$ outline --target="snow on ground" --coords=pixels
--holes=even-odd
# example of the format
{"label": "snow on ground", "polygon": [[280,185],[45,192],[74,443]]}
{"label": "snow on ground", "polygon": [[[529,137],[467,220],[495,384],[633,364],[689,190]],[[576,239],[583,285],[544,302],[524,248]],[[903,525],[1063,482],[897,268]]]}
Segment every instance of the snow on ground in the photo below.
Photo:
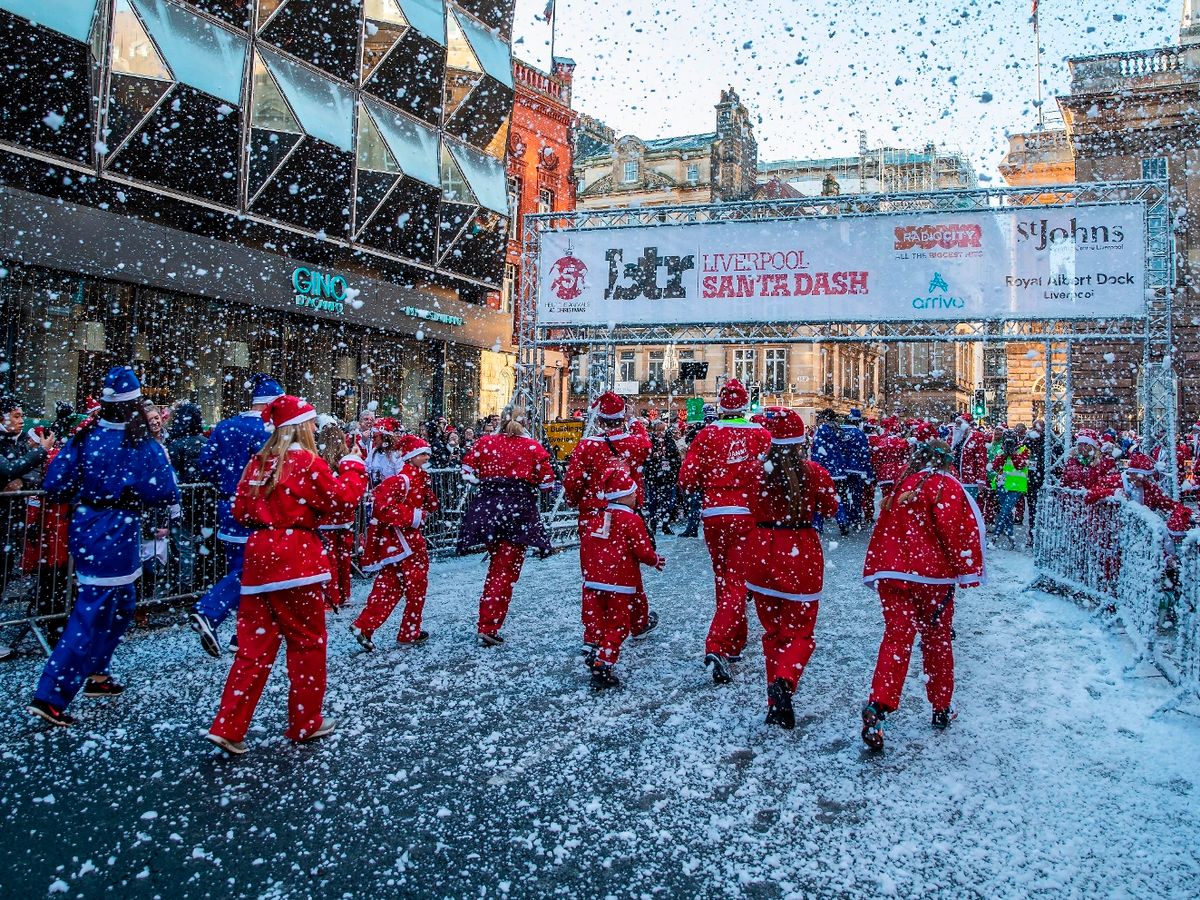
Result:
{"label": "snow on ground", "polygon": [[65,732],[37,727],[23,711],[41,662],[31,657],[0,667],[0,681],[11,701],[0,719],[0,894],[134,897],[447,896],[681,897],[1034,896],[1192,897],[1200,893],[1199,721],[1179,714],[1151,715],[1171,694],[1164,681],[1124,676],[1131,657],[1120,638],[1066,600],[1021,590],[1030,577],[1026,556],[994,553],[990,586],[961,594],[956,620],[960,718],[946,734],[931,731],[917,655],[886,753],[876,758],[862,751],[857,729],[882,625],[877,600],[859,581],[865,539],[853,536],[832,549],[815,655],[797,696],[799,726],[791,733],[766,728],[758,625],[733,686],[715,688],[701,665],[702,643],[712,603],[711,573],[702,540],[662,538],[669,567],[646,581],[663,623],[653,637],[630,647],[622,661],[624,688],[594,696],[578,655],[578,566],[575,552],[527,563],[500,649],[477,649],[471,638],[484,565],[478,557],[435,563],[426,620],[433,637],[424,648],[391,647],[398,620],[381,630],[375,655],[362,654],[347,631],[349,616],[332,617],[328,713],[346,722],[336,737],[301,748],[285,742],[282,661],[264,696],[247,756],[228,760],[199,738],[211,720],[230,660],[209,661],[186,629],[142,633],[117,650],[116,670],[130,688],[118,701],[78,701],[79,727]]}

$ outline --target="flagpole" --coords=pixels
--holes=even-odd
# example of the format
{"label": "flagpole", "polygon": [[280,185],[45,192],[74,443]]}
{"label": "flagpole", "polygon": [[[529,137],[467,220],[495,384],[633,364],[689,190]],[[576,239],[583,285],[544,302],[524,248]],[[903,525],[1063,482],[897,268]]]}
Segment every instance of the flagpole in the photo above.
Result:
{"label": "flagpole", "polygon": [[550,58],[548,70],[552,76],[554,72],[555,38],[558,15],[556,4],[554,4],[550,24],[551,24],[550,47]]}
{"label": "flagpole", "polygon": [[1035,39],[1035,74],[1037,85],[1038,128],[1039,132],[1045,129],[1042,76],[1041,71],[1041,52],[1040,41],[1039,12],[1037,0],[1034,1],[1033,20]]}

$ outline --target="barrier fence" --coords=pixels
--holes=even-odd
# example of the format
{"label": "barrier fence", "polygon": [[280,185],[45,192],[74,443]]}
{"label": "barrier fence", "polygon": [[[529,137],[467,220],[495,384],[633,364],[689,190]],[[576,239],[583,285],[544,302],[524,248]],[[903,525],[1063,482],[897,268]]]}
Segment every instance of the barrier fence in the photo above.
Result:
{"label": "barrier fence", "polygon": [[1200,530],[1193,532],[1178,546],[1163,520],[1148,508],[1125,499],[1108,499],[1092,504],[1085,503],[1085,491],[1046,486],[1040,494],[1034,545],[1035,587],[1055,588],[1086,597],[1098,606],[1102,615],[1113,615],[1123,626],[1137,649],[1139,661],[1151,662],[1172,683],[1200,696],[1200,675],[1196,660],[1200,640],[1195,613],[1200,592]]}
{"label": "barrier fence", "polygon": [[[0,492],[0,643],[14,646],[31,634],[48,654],[74,600],[76,583],[68,547],[69,505],[50,502],[42,491]],[[143,512],[142,546],[143,576],[138,583],[139,617],[156,610],[188,606],[226,573],[222,544],[217,538],[216,488],[208,484],[182,484],[180,514],[174,517],[165,509],[154,509]],[[422,527],[434,559],[455,555],[458,530],[475,487],[464,482],[458,469],[438,469],[429,471],[441,507]],[[563,548],[577,544],[576,513],[562,502],[560,490],[538,492],[542,515],[554,547]],[[370,492],[366,494],[356,517],[356,561],[370,516]]]}

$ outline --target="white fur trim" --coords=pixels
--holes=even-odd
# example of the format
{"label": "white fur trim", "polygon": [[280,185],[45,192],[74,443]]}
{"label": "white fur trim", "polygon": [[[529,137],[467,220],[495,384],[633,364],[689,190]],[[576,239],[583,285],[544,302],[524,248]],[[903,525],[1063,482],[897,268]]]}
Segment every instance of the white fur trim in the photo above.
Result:
{"label": "white fur trim", "polygon": [[626,490],[606,492],[601,495],[604,500],[616,500],[636,493],[637,489],[636,484]]}
{"label": "white fur trim", "polygon": [[399,553],[393,554],[368,566],[363,567],[363,572],[376,572],[386,566],[400,562],[412,556],[413,552],[410,546],[401,533],[397,532],[395,536],[399,542],[401,549]]}
{"label": "white fur trim", "polygon": [[629,432],[623,432],[611,434],[585,437],[583,440],[595,442],[604,442],[609,440],[614,441],[624,439],[630,437]]}
{"label": "white fur trim", "polygon": [[633,586],[615,585],[600,582],[584,581],[583,587],[588,589],[611,592],[626,595],[632,595],[636,593],[637,589]]}
{"label": "white fur trim", "polygon": [[424,510],[419,508],[415,510],[414,508],[412,526],[414,528],[419,528],[424,520]]}
{"label": "white fur trim", "polygon": [[750,515],[750,508],[741,506],[720,506],[703,509],[701,514],[702,518],[707,517],[721,515]]}
{"label": "white fur trim", "polygon": [[329,572],[325,571],[320,574],[259,585],[241,585],[241,595],[252,595],[322,583],[332,580]]}
{"label": "white fur trim", "polygon": [[1075,444],[1084,444],[1089,445],[1098,449],[1099,445],[1097,441],[1089,436],[1077,436],[1075,439]]}
{"label": "white fur trim", "polygon": [[310,408],[309,410],[302,412],[298,415],[290,419],[280,423],[279,427],[295,425],[316,419],[317,415],[314,409]]}
{"label": "white fur trim", "polygon": [[99,419],[98,424],[105,429],[123,431],[126,427],[126,423],[116,423],[103,419]]}
{"label": "white fur trim", "polygon": [[959,577],[955,576],[942,578],[937,578],[909,573],[889,571],[882,571],[864,577],[864,584],[871,585],[880,580],[893,580],[932,585],[959,585]]}
{"label": "white fur trim", "polygon": [[261,395],[252,395],[252,404],[267,404],[285,395],[281,393],[282,394],[269,395],[265,394]]}
{"label": "white fur trim", "polygon": [[821,598],[823,592],[818,592],[814,594],[801,594],[789,593],[754,585],[747,581],[746,586],[747,590],[755,592],[766,596],[790,601],[801,602],[818,602]]}
{"label": "white fur trim", "polygon": [[323,531],[350,530],[353,526],[350,522],[343,524],[330,524],[318,526],[317,531]]}
{"label": "white fur trim", "polygon": [[137,581],[143,575],[143,569],[140,565],[137,570],[131,574],[115,576],[89,576],[76,572],[77,581],[81,585],[97,586],[102,587],[122,586]]}
{"label": "white fur trim", "polygon": [[105,389],[101,398],[103,402],[118,402],[136,399],[142,396],[142,392],[140,387],[131,391],[127,391],[119,394],[110,392],[109,389]]}
{"label": "white fur trim", "polygon": [[338,463],[339,467],[344,463],[350,462],[351,463],[359,466],[365,468],[365,462],[361,457],[349,454],[339,459]]}
{"label": "white fur trim", "polygon": [[401,456],[402,461],[406,462],[422,454],[431,454],[431,448],[427,446],[410,451]]}
{"label": "white fur trim", "polygon": [[764,427],[760,425],[752,422],[735,422],[727,420],[719,420],[719,419],[709,424],[721,427],[732,428],[746,428],[757,429]]}
{"label": "white fur trim", "polygon": [[775,445],[793,445],[805,443],[807,437],[803,436],[788,438],[772,438],[771,444]]}
{"label": "white fur trim", "polygon": [[219,531],[217,533],[217,538],[227,543],[240,544],[245,544],[249,537],[245,535],[232,535]]}

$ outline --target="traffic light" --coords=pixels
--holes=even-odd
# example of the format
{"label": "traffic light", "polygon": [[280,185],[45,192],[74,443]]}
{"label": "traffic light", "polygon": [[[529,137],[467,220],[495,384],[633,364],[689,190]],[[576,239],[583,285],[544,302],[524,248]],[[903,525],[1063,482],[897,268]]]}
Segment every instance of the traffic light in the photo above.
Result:
{"label": "traffic light", "polygon": [[984,418],[986,414],[986,404],[985,393],[983,389],[976,389],[974,393],[972,412],[973,417],[977,420]]}
{"label": "traffic light", "polygon": [[758,413],[761,409],[761,390],[759,384],[753,383],[750,389],[750,409],[752,413]]}

